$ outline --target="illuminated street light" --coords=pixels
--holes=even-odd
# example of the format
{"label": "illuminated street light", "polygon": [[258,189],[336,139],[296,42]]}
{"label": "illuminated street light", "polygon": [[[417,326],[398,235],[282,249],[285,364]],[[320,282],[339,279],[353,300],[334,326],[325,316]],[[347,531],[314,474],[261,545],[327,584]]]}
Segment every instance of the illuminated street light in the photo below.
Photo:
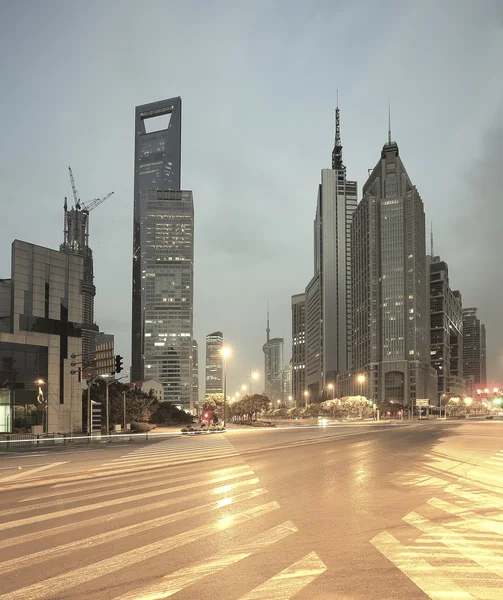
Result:
{"label": "illuminated street light", "polygon": [[230,354],[230,349],[227,347],[223,347],[220,349],[220,353],[223,359],[223,376],[224,382],[223,391],[224,395],[223,416],[223,426],[226,427],[226,416],[227,394],[227,384],[226,380],[227,370],[227,359]]}
{"label": "illuminated street light", "polygon": [[336,399],[335,398],[335,388],[334,384],[331,383],[327,385],[328,389],[332,391],[332,400]]}
{"label": "illuminated street light", "polygon": [[361,374],[357,377],[357,379],[360,384],[360,396],[364,395],[362,393],[363,384],[365,381],[365,375]]}
{"label": "illuminated street light", "polygon": [[472,398],[468,397],[467,396],[464,400],[465,404],[468,406],[472,404],[473,400]]}
{"label": "illuminated street light", "polygon": [[[38,394],[38,399],[42,406],[43,412],[43,432],[48,434],[48,398],[45,397],[41,386],[47,385],[43,379],[37,379],[35,383],[37,384],[39,389]],[[41,403],[40,401],[41,398]]]}
{"label": "illuminated street light", "polygon": [[499,390],[496,386],[494,389],[493,387],[493,392],[496,393],[498,393]]}
{"label": "illuminated street light", "polygon": [[306,409],[308,405],[309,391],[307,390],[304,391],[305,403],[305,404]]}
{"label": "illuminated street light", "polygon": [[487,388],[485,388],[484,391],[485,394],[488,394],[489,393],[489,389]]}

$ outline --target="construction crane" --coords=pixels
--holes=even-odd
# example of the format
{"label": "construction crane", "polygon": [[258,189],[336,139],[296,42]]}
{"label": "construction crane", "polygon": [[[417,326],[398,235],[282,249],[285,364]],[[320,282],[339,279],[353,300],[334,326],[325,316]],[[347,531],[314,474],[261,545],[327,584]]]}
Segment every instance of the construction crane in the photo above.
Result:
{"label": "construction crane", "polygon": [[[70,176],[73,195],[75,203],[75,208],[78,210],[82,210],[88,213],[92,210],[96,208],[114,194],[114,192],[111,192],[105,196],[101,198],[97,198],[91,201],[88,205],[82,204],[76,188],[72,170],[70,166],[68,167]],[[65,199],[65,206],[66,204],[66,197]]]}
{"label": "construction crane", "polygon": [[70,166],[68,167],[70,176],[74,200],[76,209],[80,209],[80,199],[79,199],[75,184],[73,175],[71,167]]}

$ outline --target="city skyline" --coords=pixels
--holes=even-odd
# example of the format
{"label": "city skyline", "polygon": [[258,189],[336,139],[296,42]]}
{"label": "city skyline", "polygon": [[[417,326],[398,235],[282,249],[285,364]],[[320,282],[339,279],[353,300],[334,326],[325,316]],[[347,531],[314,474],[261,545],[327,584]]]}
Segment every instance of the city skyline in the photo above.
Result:
{"label": "city skyline", "polygon": [[[23,12],[16,6],[6,7],[4,23],[14,23],[3,31],[2,46],[17,49],[18,69],[1,66],[6,92],[0,103],[9,116],[5,132],[8,143],[0,185],[5,206],[0,257],[3,272],[8,272],[9,245],[15,237],[53,248],[60,243],[62,199],[71,194],[66,168],[69,163],[76,169],[81,197],[93,198],[112,188],[116,197],[93,214],[91,232],[97,290],[95,313],[101,329],[116,333],[116,352],[129,358],[130,309],[124,299],[130,297],[131,212],[133,199],[131,122],[134,106],[179,94],[184,98],[184,181],[194,192],[197,203],[194,336],[201,341],[216,322],[234,351],[229,360],[229,390],[237,389],[251,368],[261,369],[264,313],[268,298],[276,335],[285,338],[285,348],[290,348],[290,299],[312,275],[312,188],[318,181],[320,167],[327,166],[334,131],[331,121],[338,87],[344,116],[345,160],[360,189],[386,134],[388,100],[392,101],[393,130],[424,200],[427,222],[435,221],[437,253],[449,264],[449,274],[463,294],[464,306],[477,306],[488,333],[488,378],[498,384],[503,376],[497,337],[503,333],[498,318],[499,279],[486,293],[497,256],[496,242],[501,209],[496,202],[502,102],[501,83],[494,78],[499,42],[492,24],[497,14],[488,2],[485,14],[464,1],[461,9],[436,8],[433,28],[430,11],[417,4],[405,7],[393,2],[394,16],[414,33],[396,60],[418,89],[436,90],[435,96],[421,95],[393,80],[382,83],[367,59],[370,52],[377,60],[408,37],[396,30],[375,55],[376,36],[387,20],[367,3],[351,8],[293,8],[285,24],[281,8],[266,13],[263,6],[250,7],[246,24],[238,15],[202,10],[214,27],[205,31],[200,41],[213,48],[199,69],[191,49],[173,67],[169,81],[155,74],[162,69],[163,40],[153,58],[147,48],[133,54],[120,33],[128,18],[141,26],[146,18],[134,6],[109,29],[111,46],[101,50],[93,72],[84,65],[96,55],[90,35],[75,41],[64,24],[69,17],[97,34],[101,29],[80,6],[58,15],[55,5]],[[356,27],[367,31],[357,52],[346,52],[329,83],[322,75],[331,62],[329,48],[315,42],[325,30],[341,35],[342,48],[348,48],[344,31]],[[40,132],[23,153],[23,162],[31,177],[23,178],[14,158],[22,151],[20,142],[34,129]],[[235,27],[241,32],[232,56],[218,42],[219,36]],[[183,40],[188,31],[190,11],[178,6],[176,40]],[[257,56],[257,24],[266,21],[273,27],[263,34],[261,51]],[[44,72],[45,96],[36,95],[38,72]],[[58,81],[70,64],[75,86]],[[19,209],[18,196],[37,218],[27,219]],[[416,53],[423,53],[423,68],[412,64]],[[21,47],[15,33],[18,26],[26,33]],[[205,63],[218,66],[211,75],[203,73]],[[148,68],[132,70],[131,65],[143,64],[149,55]],[[430,44],[425,56],[422,41],[427,33]],[[106,22],[113,15],[105,6],[102,15]],[[370,99],[362,92],[371,85],[374,91]],[[254,80],[243,76],[243,61]],[[161,24],[153,23],[153,32],[162,30]],[[469,26],[470,40],[461,32]],[[205,102],[196,90],[205,90]]]}

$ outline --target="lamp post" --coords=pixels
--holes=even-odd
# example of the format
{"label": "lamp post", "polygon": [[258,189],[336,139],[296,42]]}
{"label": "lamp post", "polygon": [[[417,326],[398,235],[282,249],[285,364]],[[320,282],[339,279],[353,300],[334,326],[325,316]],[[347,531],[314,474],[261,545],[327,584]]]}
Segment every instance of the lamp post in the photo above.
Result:
{"label": "lamp post", "polygon": [[223,425],[225,429],[226,423],[226,416],[227,394],[227,383],[226,379],[227,375],[227,358],[230,354],[230,349],[226,347],[222,347],[220,351],[223,361],[223,392],[224,396],[223,413]]}
{"label": "lamp post", "polygon": [[305,403],[305,408],[309,407],[308,406],[309,391],[307,390],[304,391]]}
{"label": "lamp post", "polygon": [[252,382],[253,380],[257,380],[259,377],[259,373],[256,371],[250,371],[249,378],[249,390],[250,396],[252,393]]}
{"label": "lamp post", "polygon": [[334,384],[331,383],[327,385],[328,389],[332,391],[332,400],[335,400],[335,388]]}

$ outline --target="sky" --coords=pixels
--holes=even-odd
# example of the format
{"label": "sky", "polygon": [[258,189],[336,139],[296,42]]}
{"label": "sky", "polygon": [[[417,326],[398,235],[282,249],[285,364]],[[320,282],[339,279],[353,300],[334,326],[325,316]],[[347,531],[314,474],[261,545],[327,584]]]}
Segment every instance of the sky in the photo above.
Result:
{"label": "sky", "polygon": [[0,277],[10,277],[10,245],[16,238],[56,249],[63,240],[63,197],[72,197],[67,165],[71,165],[82,201],[115,193],[91,214],[90,243],[93,250],[97,292],[95,313],[100,329],[116,335],[116,349],[130,365],[134,120],[134,106],[176,96],[182,96],[182,188],[193,190],[195,210],[195,284],[194,333],[199,345],[200,381],[202,385],[205,334],[221,329],[233,355],[228,361],[229,394],[245,383],[251,368],[263,373],[266,309],[269,301],[272,336],[285,338],[285,359],[291,356],[291,295],[302,292],[313,274],[313,221],[321,169],[330,167],[334,136],[334,110],[339,89],[343,156],[349,178],[358,180],[359,198],[368,173],[376,164],[387,138],[388,102],[392,102],[392,132],[409,175],[424,200],[427,226],[433,221],[435,253],[448,263],[451,288],[461,290],[464,307],[475,306],[487,328],[489,383],[503,385],[501,230],[503,222],[503,195],[499,184],[503,153],[503,4],[498,0],[387,0],[314,0],[306,3],[299,0],[142,0],[0,0],[0,107],[3,123],[0,140]]}

